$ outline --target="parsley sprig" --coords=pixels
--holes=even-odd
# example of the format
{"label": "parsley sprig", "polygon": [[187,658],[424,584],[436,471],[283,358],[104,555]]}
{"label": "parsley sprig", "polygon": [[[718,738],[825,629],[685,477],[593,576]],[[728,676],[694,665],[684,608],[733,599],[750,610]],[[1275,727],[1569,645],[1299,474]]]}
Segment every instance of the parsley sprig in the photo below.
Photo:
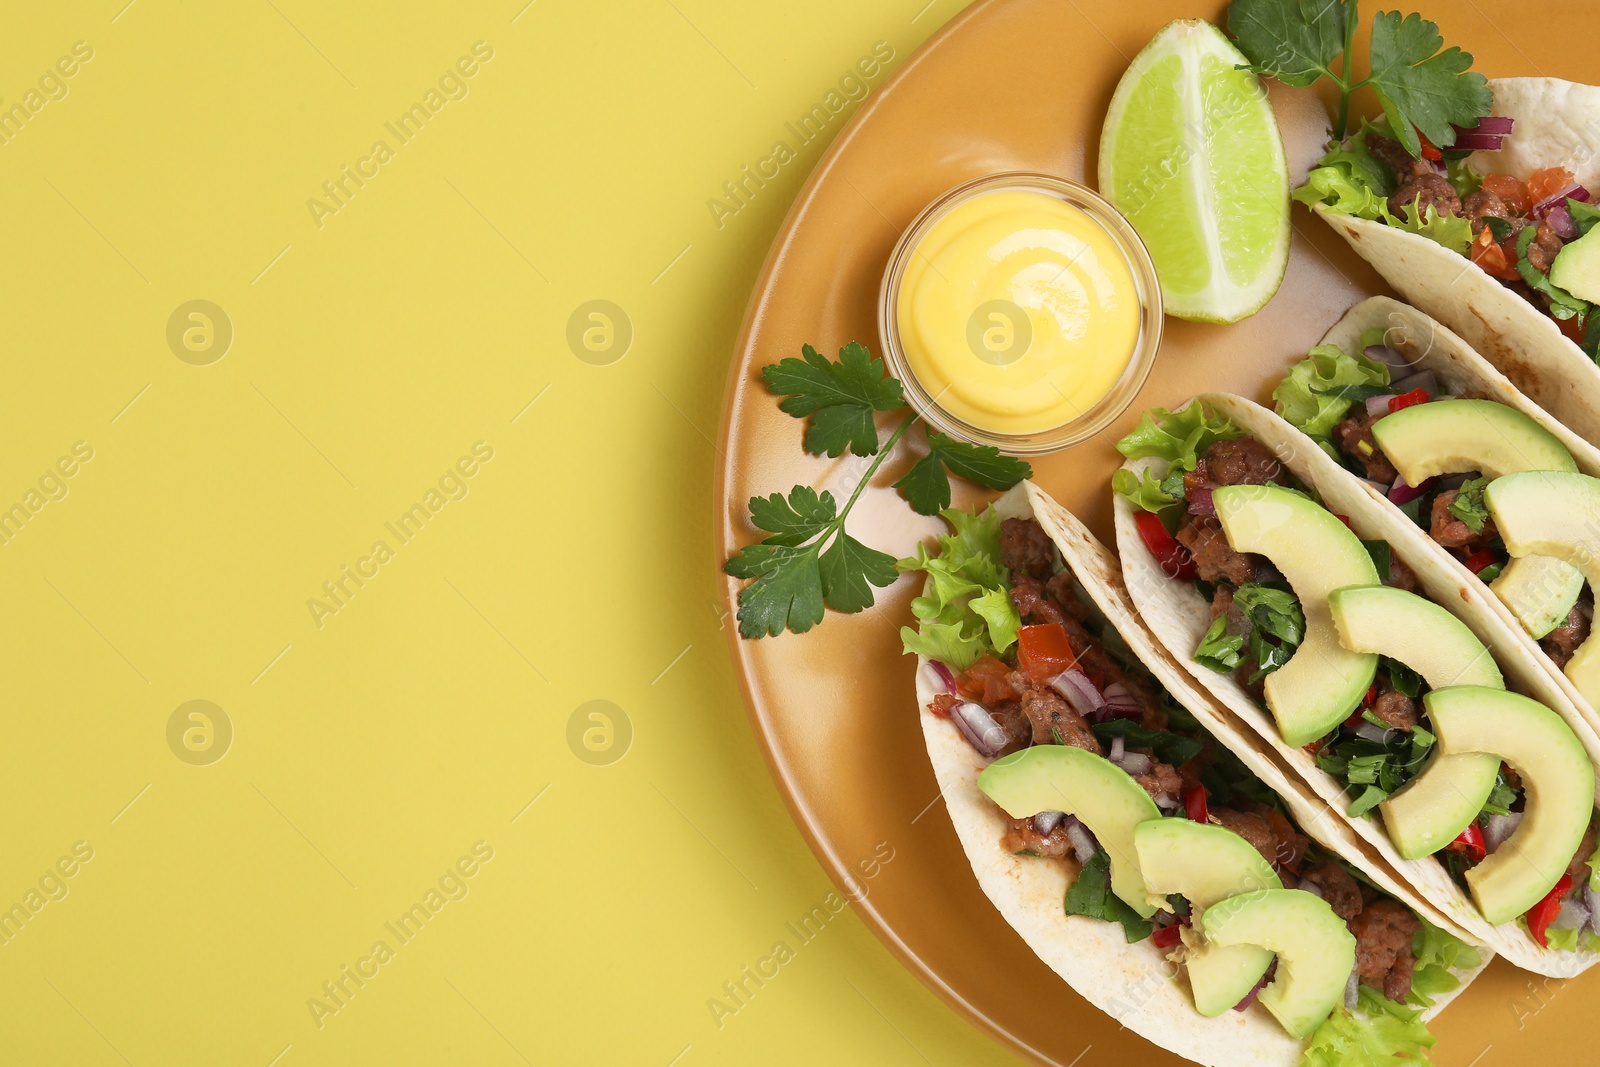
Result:
{"label": "parsley sprig", "polygon": [[1455,46],[1444,48],[1438,25],[1414,13],[1403,17],[1398,11],[1378,12],[1372,22],[1369,76],[1358,81],[1353,78],[1354,35],[1358,23],[1357,0],[1233,0],[1228,13],[1228,28],[1255,73],[1273,76],[1288,86],[1305,87],[1327,77],[1340,89],[1340,102],[1332,139],[1342,141],[1348,129],[1350,95],[1364,86],[1374,89],[1394,135],[1414,158],[1422,154],[1418,130],[1440,149],[1455,143],[1455,126],[1472,127],[1493,108],[1493,95],[1483,74],[1469,71],[1474,57]]}
{"label": "parsley sprig", "polygon": [[[823,619],[825,607],[844,613],[856,613],[874,604],[874,589],[890,585],[898,576],[895,557],[863,544],[845,532],[846,518],[875,473],[919,417],[909,413],[880,446],[875,414],[907,409],[901,385],[863,345],[851,341],[834,362],[806,344],[800,358],[787,358],[761,369],[768,390],[782,398],[779,410],[808,422],[802,445],[808,453],[838,458],[846,453],[874,458],[841,508],[832,493],[797,484],[787,493],[749,499],[750,521],[769,536],[736,552],[723,568],[733,578],[753,580],[739,593],[739,633],[746,639],[805,632]],[[916,512],[932,516],[951,504],[950,473],[991,489],[1007,490],[1032,474],[1028,463],[1001,455],[997,448],[963,443],[925,427],[928,453],[893,484]]]}

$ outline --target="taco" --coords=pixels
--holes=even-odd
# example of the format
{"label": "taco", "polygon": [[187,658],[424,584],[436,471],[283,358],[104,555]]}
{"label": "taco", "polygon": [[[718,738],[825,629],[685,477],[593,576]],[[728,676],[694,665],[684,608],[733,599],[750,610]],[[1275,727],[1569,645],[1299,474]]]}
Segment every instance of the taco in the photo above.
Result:
{"label": "taco", "polygon": [[1458,134],[1455,145],[1441,151],[1423,141],[1423,159],[1413,159],[1386,126],[1368,124],[1319,160],[1294,198],[1309,204],[1407,299],[1460,334],[1528,396],[1592,443],[1600,438],[1600,237],[1588,237],[1600,216],[1592,201],[1600,196],[1600,88],[1542,77],[1493,80],[1494,114]]}
{"label": "taco", "polygon": [[1118,447],[1130,460],[1114,477],[1117,534],[1127,586],[1146,623],[1196,680],[1240,718],[1324,801],[1344,813],[1353,832],[1458,927],[1518,965],[1541,973],[1570,976],[1600,960],[1600,881],[1591,886],[1596,847],[1595,764],[1600,741],[1553,675],[1526,650],[1528,639],[1490,607],[1491,594],[1473,579],[1459,580],[1443,553],[1410,519],[1373,501],[1371,491],[1308,438],[1265,409],[1236,396],[1209,393],[1178,413],[1154,409]]}
{"label": "taco", "polygon": [[[1423,1056],[1433,1040],[1424,1026],[1485,964],[1490,956],[1405,884],[1174,664],[1138,621],[1112,554],[1037,487],[1025,482],[981,513],[947,510],[952,532],[903,565],[927,572],[926,594],[912,602],[921,625],[901,631],[907,650],[918,654],[917,693],[924,738],[950,817],[984,891],[1031,948],[1077,992],[1150,1041],[1204,1064],[1340,1064],[1364,1050],[1381,1059]],[[1263,933],[1274,921],[1296,928],[1293,935]]]}
{"label": "taco", "polygon": [[1595,598],[1576,567],[1548,556],[1510,557],[1484,499],[1491,480],[1517,471],[1548,470],[1600,475],[1600,451],[1534,405],[1455,335],[1415,309],[1385,298],[1374,298],[1354,307],[1274,389],[1276,413],[1312,438],[1340,464],[1364,480],[1381,507],[1398,509],[1450,555],[1448,566],[1457,580],[1471,585],[1474,575],[1495,594],[1486,603],[1536,643],[1523,642],[1528,654],[1549,665],[1592,727],[1600,732],[1600,669],[1575,654],[1590,637]]}

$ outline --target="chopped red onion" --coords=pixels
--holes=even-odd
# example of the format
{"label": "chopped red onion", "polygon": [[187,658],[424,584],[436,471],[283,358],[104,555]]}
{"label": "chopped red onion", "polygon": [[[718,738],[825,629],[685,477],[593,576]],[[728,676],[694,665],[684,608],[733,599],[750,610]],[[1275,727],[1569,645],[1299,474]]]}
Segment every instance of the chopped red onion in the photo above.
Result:
{"label": "chopped red onion", "polygon": [[1349,1010],[1355,1010],[1358,1004],[1359,978],[1356,972],[1352,971],[1347,982],[1344,999],[1345,1007]]}
{"label": "chopped red onion", "polygon": [[955,678],[949,668],[940,661],[929,659],[924,663],[923,674],[923,680],[933,689],[948,695],[956,692]]}
{"label": "chopped red onion", "polygon": [[1212,497],[1213,490],[1211,486],[1202,486],[1190,491],[1187,510],[1189,514],[1202,517],[1215,517],[1215,509]]}
{"label": "chopped red onion", "polygon": [[1588,196],[1587,190],[1580,186],[1575,184],[1566,187],[1558,192],[1543,199],[1533,206],[1529,214],[1536,218],[1544,218],[1551,209],[1558,205],[1564,208],[1566,199],[1586,200]]}
{"label": "chopped red onion", "polygon": [[1393,399],[1397,394],[1391,393],[1375,396],[1367,399],[1365,403],[1365,413],[1370,418],[1380,418],[1389,413],[1388,408],[1389,401]]}
{"label": "chopped red onion", "polygon": [[1006,744],[1005,731],[983,706],[972,702],[962,702],[953,707],[951,718],[967,741],[984,757],[996,756]]}
{"label": "chopped red onion", "polygon": [[1276,959],[1269,966],[1261,978],[1233,1009],[1235,1011],[1243,1012],[1256,1000],[1260,993],[1271,980],[1276,969]]}
{"label": "chopped red onion", "polygon": [[1514,812],[1507,815],[1490,814],[1482,830],[1484,838],[1486,853],[1492,853],[1513,834],[1523,817],[1522,813]]}
{"label": "chopped red onion", "polygon": [[1065,813],[1060,811],[1049,811],[1036,814],[1032,820],[1033,829],[1041,835],[1048,836],[1066,817]]}
{"label": "chopped red onion", "polygon": [[1087,827],[1074,817],[1068,817],[1066,821],[1066,833],[1076,857],[1081,864],[1086,864],[1092,860],[1098,848],[1094,837]]}
{"label": "chopped red onion", "polygon": [[1436,487],[1441,490],[1458,489],[1469,479],[1470,475],[1465,472],[1437,476]]}
{"label": "chopped red onion", "polygon": [[1544,219],[1562,240],[1571,240],[1576,238],[1579,234],[1578,228],[1564,200],[1550,208]]}
{"label": "chopped red onion", "polygon": [[1169,792],[1163,792],[1158,794],[1153,798],[1158,808],[1164,812],[1174,811],[1181,806],[1181,801],[1177,796]]}
{"label": "chopped red onion", "polygon": [[1427,479],[1419,486],[1410,486],[1405,480],[1403,476],[1397,476],[1395,483],[1390,488],[1388,494],[1390,501],[1398,505],[1403,505],[1423,495],[1433,488],[1435,481],[1434,477]]}
{"label": "chopped red onion", "polygon": [[1125,741],[1125,737],[1121,736],[1115,736],[1112,740],[1108,758],[1113,763],[1120,764],[1126,754]]}
{"label": "chopped red onion", "polygon": [[1355,730],[1356,735],[1363,739],[1379,743],[1383,743],[1388,739],[1389,729],[1364,720]]}
{"label": "chopped red onion", "polygon": [[1105,699],[1089,678],[1075,667],[1062,672],[1050,680],[1049,685],[1066,699],[1079,714],[1088,717],[1095,717],[1105,706]]}
{"label": "chopped red onion", "polygon": [[1560,910],[1555,918],[1550,922],[1550,929],[1576,929],[1587,925],[1591,918],[1591,909],[1575,898],[1570,897],[1563,901]]}
{"label": "chopped red onion", "polygon": [[1150,756],[1138,753],[1129,753],[1124,755],[1120,761],[1115,761],[1122,769],[1131,775],[1147,774],[1151,768],[1153,762]]}
{"label": "chopped red onion", "polygon": [[1407,370],[1412,364],[1405,356],[1396,349],[1386,344],[1367,346],[1364,350],[1364,355],[1369,359],[1397,369]]}
{"label": "chopped red onion", "polygon": [[1586,879],[1582,891],[1582,898],[1590,913],[1588,924],[1589,931],[1600,937],[1600,893],[1590,887]]}
{"label": "chopped red onion", "polygon": [[1152,920],[1156,926],[1162,928],[1170,926],[1179,921],[1178,916],[1174,913],[1163,910],[1157,910]]}
{"label": "chopped red onion", "polygon": [[1317,883],[1308,879],[1303,879],[1298,882],[1295,888],[1321,898],[1325,898],[1325,894],[1323,888]]}
{"label": "chopped red onion", "polygon": [[1138,719],[1142,718],[1142,710],[1137,698],[1120,682],[1114,682],[1107,686],[1104,694],[1106,717]]}
{"label": "chopped red onion", "polygon": [[1493,134],[1503,136],[1509,135],[1513,131],[1514,125],[1514,116],[1491,116],[1480,117],[1476,125],[1471,127],[1453,126],[1458,134],[1470,131],[1487,134]]}
{"label": "chopped red onion", "polygon": [[1471,151],[1499,151],[1503,146],[1504,135],[1486,133],[1473,130],[1458,132],[1454,142],[1449,148]]}
{"label": "chopped red onion", "polygon": [[1422,388],[1431,399],[1438,395],[1438,386],[1436,374],[1431,369],[1404,377],[1390,386],[1396,394],[1404,394]]}

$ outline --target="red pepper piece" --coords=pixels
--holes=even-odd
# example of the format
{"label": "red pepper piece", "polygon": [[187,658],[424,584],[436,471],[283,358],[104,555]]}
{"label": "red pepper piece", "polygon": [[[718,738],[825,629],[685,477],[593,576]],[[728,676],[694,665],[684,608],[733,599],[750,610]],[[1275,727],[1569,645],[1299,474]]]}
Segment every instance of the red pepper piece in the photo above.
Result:
{"label": "red pepper piece", "polygon": [[1420,387],[1407,393],[1392,397],[1387,404],[1389,413],[1395,413],[1408,407],[1427,402],[1429,398],[1428,391]]}
{"label": "red pepper piece", "polygon": [[1498,561],[1496,553],[1490,549],[1484,548],[1476,551],[1466,557],[1464,561],[1465,565],[1476,574]]}
{"label": "red pepper piece", "polygon": [[1446,846],[1446,850],[1458,853],[1468,858],[1471,862],[1475,863],[1483,859],[1487,853],[1485,841],[1480,828],[1476,823],[1472,823],[1450,844]]}
{"label": "red pepper piece", "polygon": [[1175,923],[1169,926],[1154,929],[1150,936],[1151,943],[1158,948],[1165,949],[1175,946],[1181,939],[1181,933],[1182,925]]}
{"label": "red pepper piece", "polygon": [[1436,161],[1442,160],[1442,151],[1432,143],[1419,128],[1416,132],[1419,140],[1421,153],[1423,158]]}
{"label": "red pepper piece", "polygon": [[1058,675],[1074,666],[1080,657],[1074,648],[1063,627],[1057,623],[1023,626],[1019,631],[1018,664],[1035,686],[1043,686]]}
{"label": "red pepper piece", "polygon": [[1541,947],[1548,947],[1546,931],[1561,909],[1562,900],[1573,886],[1573,877],[1564,873],[1561,878],[1546,896],[1525,913],[1529,931]]}
{"label": "red pepper piece", "polygon": [[1198,574],[1197,568],[1188,550],[1178,543],[1158,516],[1151,512],[1141,511],[1136,514],[1136,524],[1142,539],[1164,573],[1170,578],[1182,580],[1194,580]]}
{"label": "red pepper piece", "polygon": [[1203,824],[1208,822],[1209,816],[1206,789],[1201,785],[1196,785],[1185,793],[1183,799],[1187,817],[1192,821]]}

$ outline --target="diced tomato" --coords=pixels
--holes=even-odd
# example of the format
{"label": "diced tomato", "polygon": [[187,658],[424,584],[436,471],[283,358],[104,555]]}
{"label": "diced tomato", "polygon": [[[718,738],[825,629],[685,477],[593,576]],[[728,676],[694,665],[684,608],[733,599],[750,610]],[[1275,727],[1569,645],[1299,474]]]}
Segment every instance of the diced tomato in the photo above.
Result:
{"label": "diced tomato", "polygon": [[1481,830],[1476,823],[1471,823],[1446,847],[1447,851],[1459,853],[1475,863],[1483,859],[1487,853],[1486,846]]}
{"label": "diced tomato", "polygon": [[1388,402],[1388,411],[1392,414],[1408,407],[1427,402],[1430,398],[1426,389],[1420,387],[1407,393],[1392,397]]}
{"label": "diced tomato", "polygon": [[1530,207],[1572,187],[1575,183],[1573,171],[1559,166],[1535,170],[1527,181],[1526,189]]}
{"label": "diced tomato", "polygon": [[1530,933],[1541,947],[1548,947],[1546,932],[1550,924],[1559,913],[1564,898],[1573,886],[1573,877],[1569,874],[1564,874],[1546,896],[1528,910],[1525,916]]}
{"label": "diced tomato", "polygon": [[1326,738],[1320,738],[1302,747],[1304,751],[1314,756],[1318,754],[1326,742]]}
{"label": "diced tomato", "polygon": [[1152,512],[1140,511],[1136,515],[1136,524],[1142,539],[1164,573],[1170,578],[1181,580],[1193,580],[1199,575],[1192,557],[1186,548],[1177,542],[1158,516]]}
{"label": "diced tomato", "polygon": [[1484,548],[1476,551],[1467,556],[1464,560],[1465,565],[1476,574],[1495,563],[1499,561],[1495,552],[1488,548]]}
{"label": "diced tomato", "polygon": [[1364,696],[1362,704],[1363,708],[1370,708],[1375,704],[1377,693],[1376,685],[1370,685],[1367,692]]}
{"label": "diced tomato", "polygon": [[1074,648],[1063,627],[1057,623],[1023,626],[1019,631],[1018,664],[1035,686],[1043,686],[1058,675],[1076,664],[1080,655]]}
{"label": "diced tomato", "polygon": [[1419,139],[1421,152],[1423,158],[1437,161],[1443,159],[1441,150],[1432,144],[1425,134],[1424,135],[1420,129],[1416,131]]}
{"label": "diced tomato", "polygon": [[1476,235],[1470,250],[1470,259],[1492,276],[1505,280],[1520,280],[1521,276],[1515,268],[1516,257],[1514,241],[1510,239],[1505,243],[1512,246],[1509,254],[1504,246],[1495,242],[1492,231],[1486,227]]}
{"label": "diced tomato", "polygon": [[1201,785],[1196,785],[1185,793],[1183,797],[1186,814],[1190,820],[1199,823],[1207,823],[1209,816],[1206,789]]}
{"label": "diced tomato", "polygon": [[1529,211],[1534,201],[1530,200],[1530,190],[1521,180],[1509,175],[1499,174],[1491,174],[1484,177],[1481,188],[1494,193],[1504,201],[1514,214],[1523,215]]}
{"label": "diced tomato", "polygon": [[1154,929],[1150,936],[1151,943],[1157,948],[1166,949],[1175,946],[1181,939],[1182,925],[1175,923],[1169,926]]}
{"label": "diced tomato", "polygon": [[1350,529],[1354,530],[1352,523],[1348,516],[1336,513],[1335,517]]}
{"label": "diced tomato", "polygon": [[974,663],[956,679],[957,688],[970,699],[976,700],[986,705],[991,705],[999,701],[1017,699],[1018,695],[1006,679],[1011,669],[1002,661],[992,656],[985,656]]}

